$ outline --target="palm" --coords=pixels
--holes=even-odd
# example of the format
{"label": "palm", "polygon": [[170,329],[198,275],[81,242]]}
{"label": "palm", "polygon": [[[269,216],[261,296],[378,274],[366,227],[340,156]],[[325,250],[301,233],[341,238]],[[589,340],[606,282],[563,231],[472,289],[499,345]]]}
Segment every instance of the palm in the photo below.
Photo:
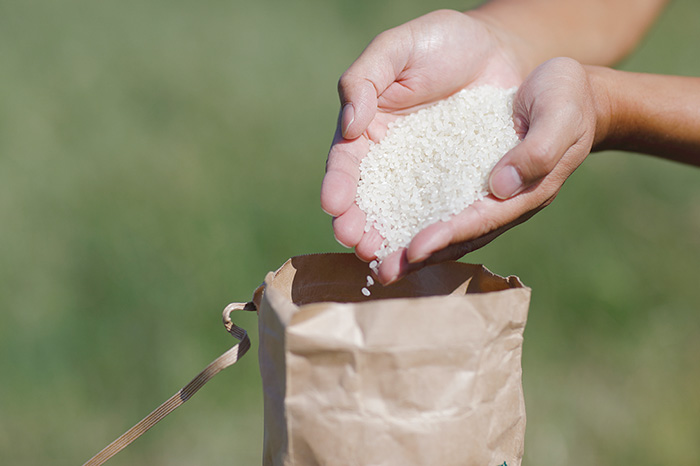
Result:
{"label": "palm", "polygon": [[378,99],[378,109],[390,112],[405,111],[446,97],[465,87],[480,84],[490,84],[505,87],[519,85],[522,80],[513,63],[509,62],[505,53],[499,50],[495,38],[490,30],[480,22],[465,14],[448,11],[439,11],[406,24],[407,31],[401,39],[401,44],[397,47],[405,56],[404,63],[398,62],[394,64],[404,65],[396,75],[394,80],[381,94]]}

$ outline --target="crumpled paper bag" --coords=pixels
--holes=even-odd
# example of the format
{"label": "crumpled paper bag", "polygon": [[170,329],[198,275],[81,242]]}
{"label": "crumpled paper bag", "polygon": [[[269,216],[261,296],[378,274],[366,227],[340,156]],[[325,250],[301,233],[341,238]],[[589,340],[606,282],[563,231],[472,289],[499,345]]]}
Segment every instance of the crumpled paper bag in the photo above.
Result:
{"label": "crumpled paper bag", "polygon": [[259,311],[259,360],[264,392],[264,465],[439,465],[520,466],[524,446],[525,410],[521,379],[521,352],[530,294],[517,277],[501,278],[481,266],[452,262],[429,266],[386,288],[377,283],[370,287],[371,296],[365,297],[360,290],[367,285],[368,266],[351,254],[322,254],[294,257],[273,273],[269,273],[254,298]]}

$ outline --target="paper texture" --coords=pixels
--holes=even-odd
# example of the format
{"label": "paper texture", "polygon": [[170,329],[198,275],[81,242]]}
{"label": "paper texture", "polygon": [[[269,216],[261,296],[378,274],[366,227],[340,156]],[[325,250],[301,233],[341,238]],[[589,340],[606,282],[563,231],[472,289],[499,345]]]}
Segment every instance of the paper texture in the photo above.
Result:
{"label": "paper texture", "polygon": [[360,293],[370,269],[351,254],[319,254],[292,258],[276,272],[267,275],[262,294],[255,293],[259,311],[260,367],[263,381],[265,430],[264,465],[439,465],[520,466],[524,443],[525,411],[521,379],[522,338],[531,293],[516,277],[499,278],[481,266],[453,262],[428,267],[391,286],[372,285],[369,298]]}

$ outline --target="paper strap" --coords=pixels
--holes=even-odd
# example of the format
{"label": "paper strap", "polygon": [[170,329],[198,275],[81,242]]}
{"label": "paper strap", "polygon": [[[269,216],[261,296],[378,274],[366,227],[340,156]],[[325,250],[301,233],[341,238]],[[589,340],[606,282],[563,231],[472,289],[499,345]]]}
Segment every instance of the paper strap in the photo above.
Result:
{"label": "paper strap", "polygon": [[256,307],[251,301],[249,303],[231,303],[223,310],[223,322],[228,332],[235,338],[239,340],[239,342],[211,363],[193,379],[174,395],[139,422],[86,462],[83,466],[97,466],[101,465],[122,450],[169,414],[188,400],[203,386],[219,372],[235,363],[250,349],[251,343],[246,331],[233,323],[230,317],[231,313],[236,310],[256,311]]}

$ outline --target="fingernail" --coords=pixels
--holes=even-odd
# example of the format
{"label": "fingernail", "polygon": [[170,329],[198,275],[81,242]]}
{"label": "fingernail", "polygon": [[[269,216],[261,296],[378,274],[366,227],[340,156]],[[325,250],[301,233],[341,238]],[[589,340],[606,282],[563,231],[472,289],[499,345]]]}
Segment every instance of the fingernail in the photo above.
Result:
{"label": "fingernail", "polygon": [[352,247],[342,242],[338,237],[334,235],[335,240],[342,246],[346,248],[350,248]]}
{"label": "fingernail", "polygon": [[354,107],[352,103],[348,102],[343,106],[341,120],[341,128],[343,137],[345,137],[347,133],[349,128],[354,121],[355,114]]}
{"label": "fingernail", "polygon": [[490,186],[492,194],[501,199],[507,199],[518,193],[523,187],[522,179],[516,169],[512,165],[507,165],[494,174],[491,178]]}
{"label": "fingernail", "polygon": [[422,262],[426,260],[430,257],[431,253],[423,253],[419,255],[414,257],[412,257],[407,259],[409,264],[414,264]]}
{"label": "fingernail", "polygon": [[398,273],[391,276],[390,277],[387,281],[383,283],[384,286],[388,286],[398,281],[399,277]]}

